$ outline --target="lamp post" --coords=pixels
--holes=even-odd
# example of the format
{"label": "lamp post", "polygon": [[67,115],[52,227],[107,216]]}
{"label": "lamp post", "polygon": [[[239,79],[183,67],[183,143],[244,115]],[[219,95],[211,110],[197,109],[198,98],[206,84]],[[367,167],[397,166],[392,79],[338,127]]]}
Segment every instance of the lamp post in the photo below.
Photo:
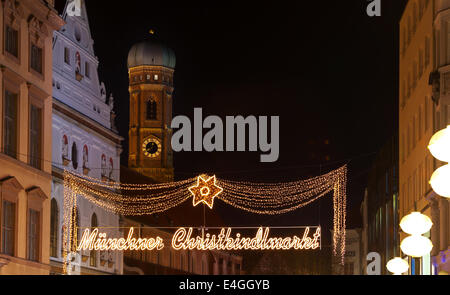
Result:
{"label": "lamp post", "polygon": [[[431,240],[423,236],[423,234],[429,231],[433,224],[429,217],[419,212],[412,212],[412,213],[403,217],[400,223],[401,230],[410,235],[401,241],[400,247],[403,253],[414,258],[420,258],[430,253],[433,246]],[[409,267],[408,263],[400,257],[395,257],[388,262],[386,266],[388,270],[396,275],[399,275],[407,271]]]}
{"label": "lamp post", "polygon": [[[441,130],[434,134],[430,141],[428,148],[431,154],[437,159],[443,162],[450,163],[450,124],[446,129]],[[446,198],[450,198],[450,165],[448,164],[437,169],[432,175],[430,180],[430,184],[434,191],[439,195]]]}

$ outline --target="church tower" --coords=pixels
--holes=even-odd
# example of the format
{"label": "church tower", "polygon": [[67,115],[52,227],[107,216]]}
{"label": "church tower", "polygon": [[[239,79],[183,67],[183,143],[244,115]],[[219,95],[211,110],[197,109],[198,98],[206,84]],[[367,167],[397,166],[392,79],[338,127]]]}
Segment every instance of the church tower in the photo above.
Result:
{"label": "church tower", "polygon": [[173,77],[175,66],[175,54],[171,49],[154,40],[147,40],[134,45],[130,50],[128,57],[130,108],[129,143],[129,152],[128,167],[159,182],[173,181],[173,161],[171,145],[171,139],[172,131],[170,127],[172,119],[172,107]]}

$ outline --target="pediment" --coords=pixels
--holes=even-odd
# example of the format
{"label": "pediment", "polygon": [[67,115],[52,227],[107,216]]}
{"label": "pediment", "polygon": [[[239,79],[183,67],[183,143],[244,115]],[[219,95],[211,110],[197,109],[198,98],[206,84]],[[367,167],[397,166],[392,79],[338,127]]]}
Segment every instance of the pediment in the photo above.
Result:
{"label": "pediment", "polygon": [[22,185],[20,183],[16,178],[17,177],[9,176],[8,177],[1,179],[0,180],[0,186],[4,187],[4,186],[9,189],[12,190],[17,193],[18,192],[24,189]]}
{"label": "pediment", "polygon": [[44,200],[48,199],[47,195],[43,192],[41,188],[37,187],[33,187],[31,188],[26,190],[28,196],[33,197],[35,197]]}

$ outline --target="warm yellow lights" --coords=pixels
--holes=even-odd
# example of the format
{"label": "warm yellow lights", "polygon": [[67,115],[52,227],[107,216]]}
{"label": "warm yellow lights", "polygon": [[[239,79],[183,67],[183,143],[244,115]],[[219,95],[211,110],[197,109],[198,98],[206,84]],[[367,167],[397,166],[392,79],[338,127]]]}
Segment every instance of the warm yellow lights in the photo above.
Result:
{"label": "warm yellow lights", "polygon": [[403,259],[399,257],[395,257],[389,261],[388,262],[386,266],[388,270],[389,271],[395,275],[400,275],[408,271],[409,267],[408,262]]}
{"label": "warm yellow lights", "polygon": [[450,162],[450,126],[449,126],[445,129],[441,130],[434,134],[429,143],[429,144],[428,148],[433,156],[437,159],[444,162]]}
{"label": "warm yellow lights", "polygon": [[418,212],[412,212],[412,213],[402,218],[400,225],[401,229],[406,233],[412,235],[421,235],[427,233],[431,228],[433,224],[430,218],[427,216]]}
{"label": "warm yellow lights", "polygon": [[430,180],[430,184],[434,191],[439,195],[448,198],[450,198],[450,165],[447,164],[437,169],[432,175]]}
{"label": "warm yellow lights", "polygon": [[[434,134],[430,141],[428,148],[433,156],[437,159],[444,162],[450,162],[450,125],[445,129],[441,130]],[[439,195],[443,197],[450,198],[450,166],[447,164],[437,169],[432,175],[430,180],[430,184],[434,191]]]}
{"label": "warm yellow lights", "polygon": [[[63,236],[64,246],[64,270],[67,274],[67,255],[77,243],[75,234],[76,221],[73,213],[77,203],[77,198],[82,197],[96,205],[116,214],[128,216],[148,215],[166,211],[184,202],[193,197],[193,205],[196,206],[202,202],[212,209],[215,197],[234,207],[257,214],[274,215],[286,213],[305,206],[333,191],[334,216],[333,239],[333,255],[341,255],[341,263],[344,263],[346,224],[346,199],[347,165],[322,175],[308,179],[282,183],[261,183],[241,182],[219,179],[214,176],[210,177],[203,175],[181,181],[156,184],[124,184],[116,182],[105,182],[99,179],[66,171],[64,173],[64,225],[66,229]],[[90,235],[85,238],[90,239]]]}
{"label": "warm yellow lights", "polygon": [[432,249],[433,246],[431,240],[423,236],[419,235],[413,235],[404,239],[401,243],[400,247],[404,254],[405,254],[412,257],[421,257],[426,255],[430,253]]}
{"label": "warm yellow lights", "polygon": [[99,233],[97,229],[92,230],[92,233],[89,228],[85,230],[82,238],[77,248],[77,251],[84,250],[98,250],[102,251],[109,250],[117,250],[121,251],[128,250],[160,250],[164,248],[163,239],[159,237],[153,238],[133,238],[134,228],[132,227],[129,231],[127,239],[123,238],[106,238],[106,233]]}
{"label": "warm yellow lights", "polygon": [[240,233],[236,233],[235,238],[231,238],[231,228],[226,229],[222,228],[219,235],[211,235],[208,233],[196,237],[192,237],[192,228],[187,229],[183,228],[178,229],[173,236],[172,243],[172,248],[176,250],[257,250],[287,250],[291,249],[300,250],[316,249],[320,247],[320,238],[321,236],[320,227],[317,227],[316,231],[313,235],[313,238],[309,237],[310,228],[308,226],[304,232],[302,238],[296,236],[283,238],[277,237],[268,238],[270,229],[260,227],[254,238],[242,237]]}
{"label": "warm yellow lights", "polygon": [[[200,250],[204,251],[221,250],[287,250],[291,249],[298,250],[313,250],[320,247],[321,237],[321,228],[317,227],[314,234],[310,237],[310,227],[306,227],[301,237],[296,236],[290,237],[269,237],[270,228],[259,227],[254,237],[243,237],[240,233],[236,233],[234,237],[231,236],[232,228],[222,228],[218,235],[212,235],[203,231],[201,235],[193,236],[194,228],[180,228],[176,230],[173,236],[171,245],[174,250]],[[129,250],[133,251],[158,250],[164,249],[164,241],[161,237],[151,238],[133,238],[134,229],[133,227],[129,230],[127,238],[107,238],[105,233],[99,233],[98,229],[91,230],[86,228],[80,243],[77,247],[77,251],[86,250],[101,250],[99,251],[114,250],[122,251]]]}
{"label": "warm yellow lights", "polygon": [[224,189],[216,184],[216,176],[213,176],[206,179],[202,176],[198,176],[196,185],[189,187],[189,190],[193,196],[193,206],[197,206],[198,204],[202,202],[207,205],[211,209],[213,209],[214,198],[218,196]]}

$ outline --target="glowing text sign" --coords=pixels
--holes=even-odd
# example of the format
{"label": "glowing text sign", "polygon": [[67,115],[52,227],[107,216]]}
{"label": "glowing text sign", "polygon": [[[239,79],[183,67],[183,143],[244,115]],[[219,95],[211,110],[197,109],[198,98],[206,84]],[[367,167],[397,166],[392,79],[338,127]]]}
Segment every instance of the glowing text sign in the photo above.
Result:
{"label": "glowing text sign", "polygon": [[[270,228],[266,228],[260,227],[254,237],[245,237],[238,233],[232,237],[232,228],[222,228],[218,235],[204,233],[201,235],[193,236],[193,228],[178,228],[173,235],[171,245],[174,250],[277,250],[287,250],[291,249],[298,250],[313,250],[320,247],[321,229],[317,227],[315,233],[311,234],[310,227],[306,227],[301,237],[297,236],[287,237],[269,237]],[[158,236],[154,238],[133,238],[134,228],[130,228],[127,238],[107,238],[105,233],[99,233],[98,229],[91,230],[86,228],[76,251],[85,250],[117,250],[121,251],[128,250],[161,250],[165,247],[163,238]]]}

